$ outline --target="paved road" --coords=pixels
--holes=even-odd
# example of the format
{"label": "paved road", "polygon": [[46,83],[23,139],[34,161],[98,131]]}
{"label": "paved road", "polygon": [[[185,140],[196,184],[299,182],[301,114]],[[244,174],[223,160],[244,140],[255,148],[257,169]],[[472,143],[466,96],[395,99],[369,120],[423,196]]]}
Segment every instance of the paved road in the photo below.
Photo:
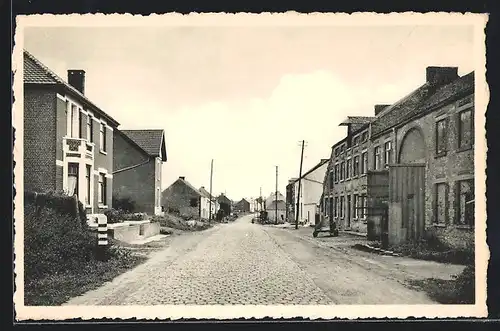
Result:
{"label": "paved road", "polygon": [[176,237],[167,248],[157,253],[142,265],[118,277],[98,289],[71,300],[67,305],[129,305],[210,304],[298,304],[302,305],[331,304],[428,304],[433,303],[425,294],[408,288],[382,264],[367,263],[363,256],[354,256],[340,246],[332,249],[316,243],[314,239],[308,239],[293,231],[251,223],[251,216],[244,216],[233,223],[220,225],[205,231]]}

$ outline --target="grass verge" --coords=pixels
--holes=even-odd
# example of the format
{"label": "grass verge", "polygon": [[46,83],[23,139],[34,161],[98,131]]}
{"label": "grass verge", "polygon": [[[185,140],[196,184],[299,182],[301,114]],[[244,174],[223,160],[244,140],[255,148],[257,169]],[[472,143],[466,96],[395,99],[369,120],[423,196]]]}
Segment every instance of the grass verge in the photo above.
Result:
{"label": "grass verge", "polygon": [[30,306],[49,306],[60,305],[72,298],[80,295],[88,291],[95,289],[119,275],[132,268],[144,262],[147,258],[144,256],[133,254],[123,249],[123,253],[104,262],[93,260],[81,266],[81,269],[62,272],[56,272],[25,280],[25,305]]}

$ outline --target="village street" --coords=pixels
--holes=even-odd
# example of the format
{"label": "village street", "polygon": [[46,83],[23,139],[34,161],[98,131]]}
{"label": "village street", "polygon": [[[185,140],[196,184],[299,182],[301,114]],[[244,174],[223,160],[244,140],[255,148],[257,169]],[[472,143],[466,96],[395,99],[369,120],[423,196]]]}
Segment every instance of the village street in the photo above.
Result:
{"label": "village street", "polygon": [[423,293],[404,284],[411,279],[434,277],[445,279],[461,271],[461,267],[389,256],[381,256],[355,250],[350,247],[359,238],[343,235],[335,238],[321,237],[314,239],[311,234],[313,228],[288,229],[251,223],[252,215],[246,215],[229,224],[220,224],[210,229],[173,238],[168,247],[156,253],[145,263],[97,289],[69,301],[66,305],[129,305],[210,304],[357,304],[430,304],[435,303]]}

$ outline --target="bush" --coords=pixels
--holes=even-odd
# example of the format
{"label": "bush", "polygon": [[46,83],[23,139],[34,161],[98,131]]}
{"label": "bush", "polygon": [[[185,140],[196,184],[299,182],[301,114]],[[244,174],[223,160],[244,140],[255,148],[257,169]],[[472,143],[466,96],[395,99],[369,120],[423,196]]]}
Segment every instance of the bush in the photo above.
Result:
{"label": "bush", "polygon": [[459,297],[459,303],[473,303],[475,300],[475,269],[474,265],[468,265],[455,279],[456,283],[456,287]]}
{"label": "bush", "polygon": [[116,209],[121,210],[126,213],[132,213],[135,211],[136,207],[136,203],[129,197],[118,197],[114,196],[112,202],[113,207]]}
{"label": "bush", "polygon": [[124,213],[122,210],[117,210],[112,208],[105,211],[104,214],[107,218],[107,223],[110,224],[119,223],[123,221],[123,217]]}
{"label": "bush", "polygon": [[142,213],[132,213],[130,214],[122,214],[121,216],[124,221],[141,221],[146,219],[147,215],[148,214]]}
{"label": "bush", "polygon": [[87,223],[83,226],[76,226],[77,220],[72,214],[62,213],[54,208],[40,207],[30,203],[25,206],[24,228],[25,256],[25,275],[27,279],[49,273],[56,273],[71,270],[76,270],[84,263],[92,260],[95,252],[96,242],[96,238],[90,233]]}

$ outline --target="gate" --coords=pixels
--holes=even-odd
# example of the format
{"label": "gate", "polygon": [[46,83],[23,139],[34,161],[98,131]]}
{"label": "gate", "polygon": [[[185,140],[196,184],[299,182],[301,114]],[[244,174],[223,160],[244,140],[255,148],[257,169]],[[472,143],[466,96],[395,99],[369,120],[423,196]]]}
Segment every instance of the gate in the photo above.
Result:
{"label": "gate", "polygon": [[398,164],[389,166],[389,199],[388,203],[389,211],[389,221],[388,225],[389,239],[390,244],[397,244],[410,241],[415,241],[421,238],[424,232],[425,223],[425,164]]}

